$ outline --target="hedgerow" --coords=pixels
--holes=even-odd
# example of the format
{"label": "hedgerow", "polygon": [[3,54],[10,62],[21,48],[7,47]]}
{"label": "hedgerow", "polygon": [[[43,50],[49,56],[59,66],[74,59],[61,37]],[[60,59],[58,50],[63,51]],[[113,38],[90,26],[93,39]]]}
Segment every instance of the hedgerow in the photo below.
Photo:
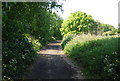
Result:
{"label": "hedgerow", "polygon": [[89,36],[80,36],[82,35],[78,36],[73,39],[67,43],[64,49],[65,53],[70,57],[74,59],[77,64],[83,67],[83,71],[82,69],[83,74],[87,76],[87,77],[96,78],[94,77],[105,79],[112,79],[116,80],[119,79],[120,75],[118,71],[120,70],[120,57],[118,47],[118,39],[120,39],[119,37],[105,37]]}
{"label": "hedgerow", "polygon": [[58,19],[59,20],[56,15],[52,11],[53,8],[57,7],[61,8],[61,5],[57,4],[57,2],[43,2],[39,3],[21,2],[23,3],[15,2],[10,2],[12,3],[7,2],[3,2],[2,5],[2,76],[3,80],[13,79],[18,78],[22,75],[23,75],[26,70],[27,70],[29,65],[31,65],[35,58],[36,54],[36,52],[40,50],[41,47],[51,41],[55,32],[52,32],[56,29],[54,28],[60,25],[60,22],[59,25],[56,25]]}
{"label": "hedgerow", "polygon": [[27,38],[23,36],[24,37],[15,38],[15,37],[8,41],[2,42],[3,44],[2,49],[3,47],[2,52],[2,65],[3,63],[2,67],[2,71],[3,79],[8,79],[8,78],[12,79],[18,77],[20,74],[25,72],[28,66],[29,65],[33,62],[36,55],[36,53],[34,49],[33,48],[32,44],[30,43],[29,42]]}

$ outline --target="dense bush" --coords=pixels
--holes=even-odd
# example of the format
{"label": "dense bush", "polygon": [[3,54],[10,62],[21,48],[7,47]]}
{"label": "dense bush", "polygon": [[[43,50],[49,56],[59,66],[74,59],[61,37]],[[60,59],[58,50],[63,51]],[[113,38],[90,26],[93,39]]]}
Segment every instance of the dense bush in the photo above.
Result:
{"label": "dense bush", "polygon": [[33,49],[37,52],[37,51],[41,51],[40,50],[42,46],[42,45],[37,38],[36,40],[35,37],[34,37],[29,34],[25,34],[25,35],[29,42],[30,43],[33,45]]}
{"label": "dense bush", "polygon": [[120,65],[120,57],[118,47],[118,39],[120,39],[120,38],[116,37],[104,37],[88,36],[77,36],[79,37],[75,37],[74,39],[67,43],[64,49],[65,53],[69,55],[68,56],[74,59],[77,63],[83,67],[83,73],[87,76],[94,77],[94,76],[105,79],[116,79],[114,80],[120,79],[120,75],[119,73],[120,67],[119,69]]}
{"label": "dense bush", "polygon": [[109,24],[100,23],[98,27],[97,28],[98,33],[102,35],[113,35],[117,34],[117,29],[113,28],[115,27]]}
{"label": "dense bush", "polygon": [[110,31],[111,31],[115,30],[114,26],[107,24],[102,23],[98,26],[100,26],[103,32]]}
{"label": "dense bush", "polygon": [[18,76],[24,72],[24,70],[25,72],[28,66],[29,65],[33,62],[34,58],[36,55],[36,54],[31,43],[29,43],[28,39],[26,37],[22,36],[20,38],[20,36],[18,37],[12,37],[11,40],[2,42],[3,44],[2,49],[3,47],[2,52],[2,65],[3,63],[2,70],[3,71],[2,74],[4,79],[6,78],[7,80],[8,76],[10,78],[16,78],[16,76]]}
{"label": "dense bush", "polygon": [[60,31],[61,25],[63,21],[63,20],[59,15],[55,14],[54,15],[54,19],[55,17],[54,22],[51,22],[55,24],[53,28],[52,26],[52,30],[53,36],[55,39],[62,39],[62,36]]}
{"label": "dense bush", "polygon": [[[96,36],[86,35],[82,34],[84,35],[77,35],[74,39],[67,43],[64,49],[65,53],[68,54],[72,55],[73,54],[74,56],[76,53],[80,53],[78,52],[80,50],[81,50],[83,49],[78,47],[78,46],[80,46],[85,45],[83,44],[88,42],[86,41],[94,40]],[[75,54],[74,53],[73,49],[74,50],[75,48],[76,52],[75,50]],[[77,47],[78,49],[78,51],[77,51]],[[81,45],[79,45],[79,44],[80,44]]]}
{"label": "dense bush", "polygon": [[37,3],[21,2],[23,3],[13,2],[9,3],[7,2],[3,2],[2,5],[2,58],[3,56],[2,61],[2,75],[3,79],[9,79],[7,78],[13,79],[20,76],[21,75],[26,71],[29,65],[33,62],[36,55],[36,51],[38,51],[41,47],[47,43],[52,40],[54,33],[52,33],[53,29],[53,27],[55,27],[57,22],[54,22],[57,20],[57,16],[56,16],[52,13],[52,9],[56,7],[62,8],[61,7],[61,5],[59,5],[55,2],[45,2]]}

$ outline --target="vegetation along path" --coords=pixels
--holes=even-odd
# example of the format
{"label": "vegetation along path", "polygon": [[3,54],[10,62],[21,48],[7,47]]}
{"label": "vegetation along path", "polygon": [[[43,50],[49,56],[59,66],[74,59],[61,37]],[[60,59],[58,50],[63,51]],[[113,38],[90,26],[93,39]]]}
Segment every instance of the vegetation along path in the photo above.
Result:
{"label": "vegetation along path", "polygon": [[31,69],[31,72],[28,74],[27,74],[26,78],[29,79],[85,79],[80,75],[78,74],[80,74],[76,67],[73,64],[70,59],[67,58],[64,54],[60,45],[61,40],[57,40],[57,41],[50,43],[46,46],[39,52],[38,52],[39,54],[36,61],[33,65]]}

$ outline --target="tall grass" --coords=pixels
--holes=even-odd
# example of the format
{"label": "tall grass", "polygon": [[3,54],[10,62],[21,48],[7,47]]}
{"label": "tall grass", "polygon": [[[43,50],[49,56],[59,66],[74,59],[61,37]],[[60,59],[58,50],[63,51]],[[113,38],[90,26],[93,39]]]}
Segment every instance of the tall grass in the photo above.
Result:
{"label": "tall grass", "polygon": [[93,76],[99,77],[105,79],[116,79],[120,78],[120,73],[118,72],[120,69],[120,56],[118,46],[118,39],[120,39],[120,37],[104,37],[96,36],[84,35],[81,35],[77,36],[70,41],[65,45],[64,52],[70,57],[74,59],[77,63],[78,64],[83,67],[82,73],[83,71],[84,75],[91,77],[95,77]]}
{"label": "tall grass", "polygon": [[77,35],[69,33],[65,35],[62,40],[61,45],[64,50],[65,45],[70,41]]}

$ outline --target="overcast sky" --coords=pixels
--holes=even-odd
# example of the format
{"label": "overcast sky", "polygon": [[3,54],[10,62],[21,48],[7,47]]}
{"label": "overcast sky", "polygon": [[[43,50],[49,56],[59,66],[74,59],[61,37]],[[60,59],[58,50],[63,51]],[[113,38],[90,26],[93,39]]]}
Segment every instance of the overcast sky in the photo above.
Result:
{"label": "overcast sky", "polygon": [[118,26],[118,3],[120,0],[67,0],[64,2],[63,9],[64,9],[64,13],[60,15],[64,18],[62,19],[65,19],[69,16],[71,12],[82,11],[88,14],[92,15],[92,17],[96,20],[98,20],[103,23],[110,24],[114,26],[116,29]]}

